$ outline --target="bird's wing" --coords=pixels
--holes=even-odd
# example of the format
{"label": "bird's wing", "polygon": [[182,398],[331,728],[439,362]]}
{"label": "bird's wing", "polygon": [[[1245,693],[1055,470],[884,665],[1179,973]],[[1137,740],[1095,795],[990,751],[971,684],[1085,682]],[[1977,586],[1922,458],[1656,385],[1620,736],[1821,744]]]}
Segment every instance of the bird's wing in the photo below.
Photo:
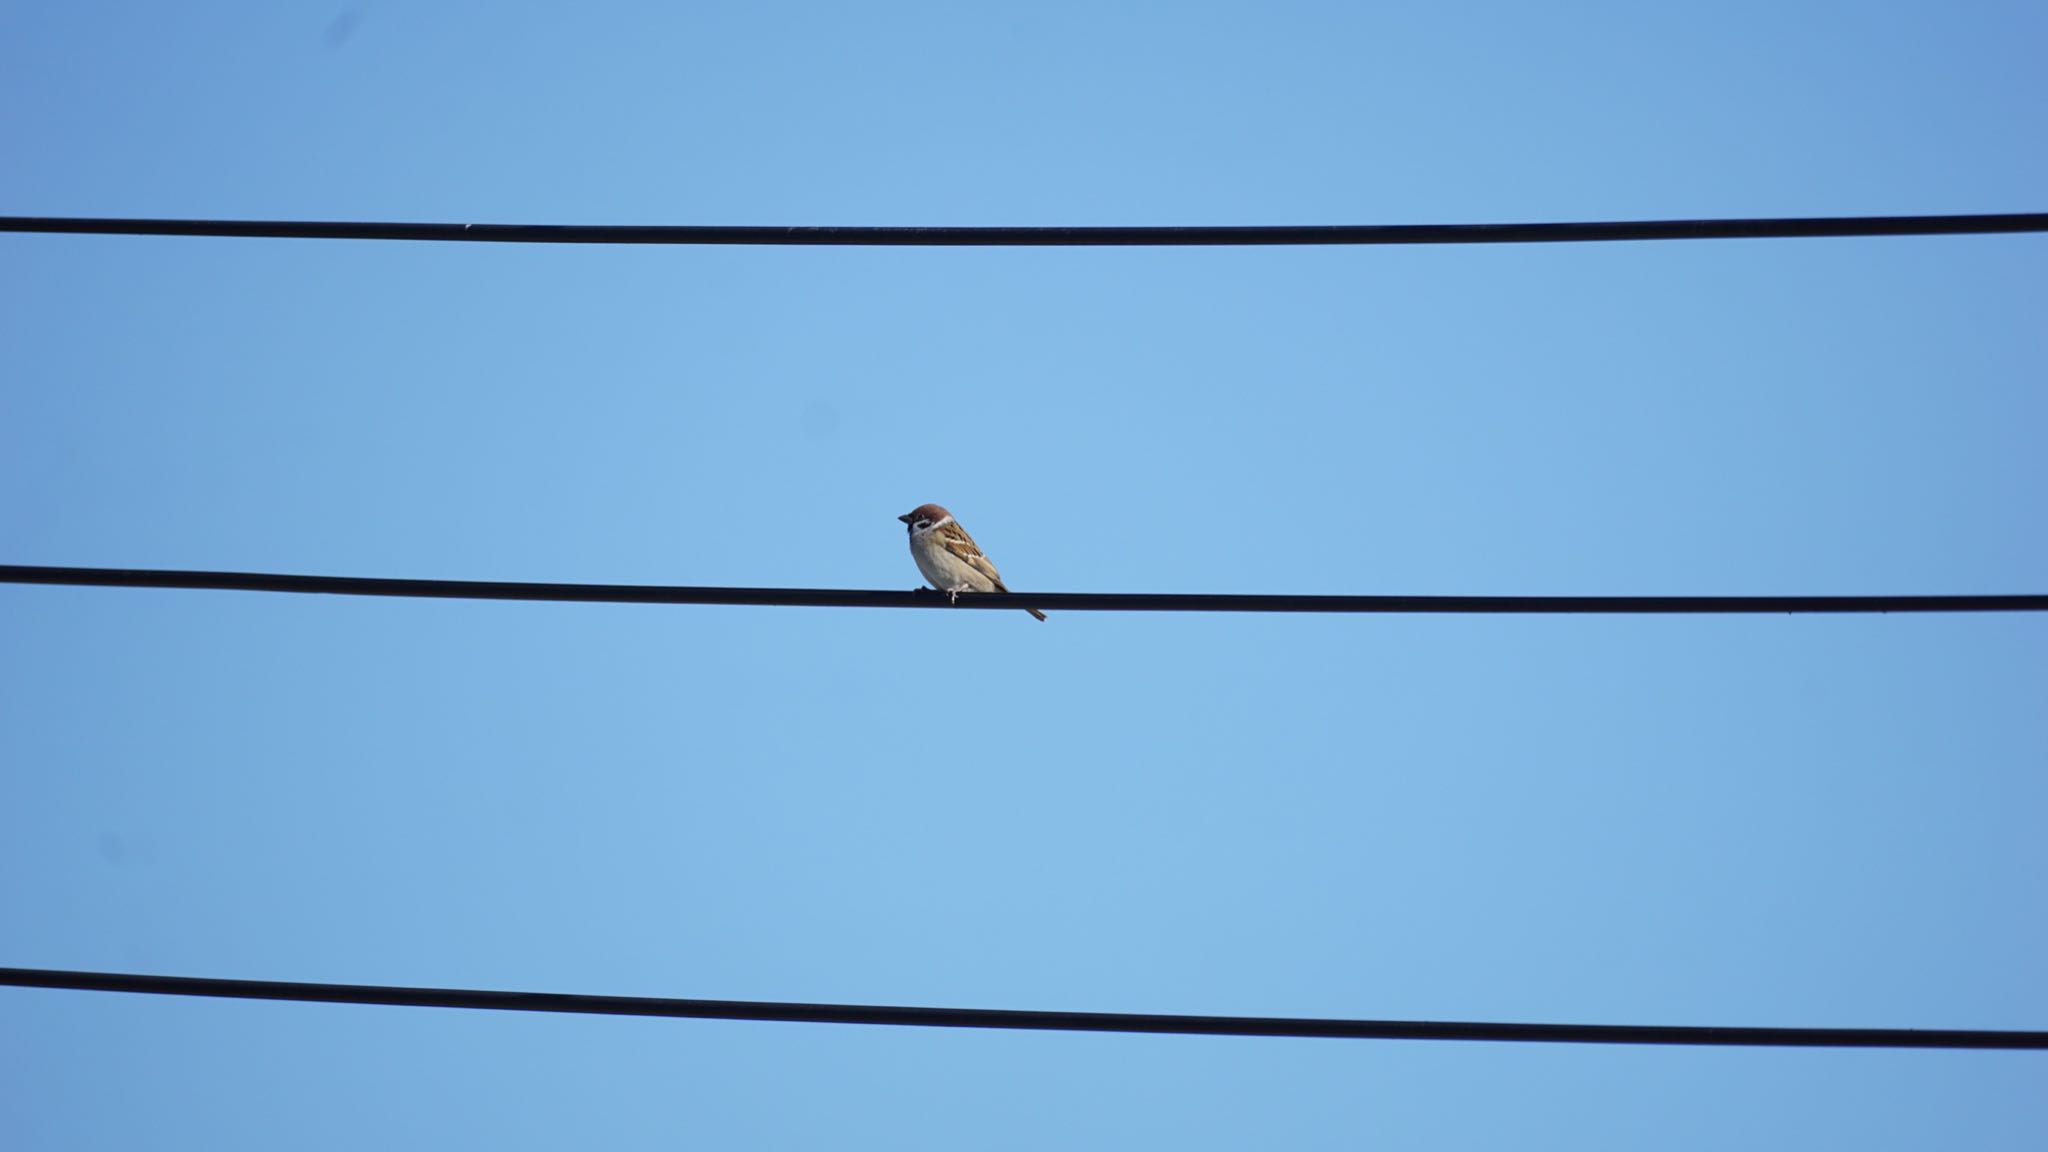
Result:
{"label": "bird's wing", "polygon": [[947,551],[988,578],[999,591],[1006,591],[997,568],[980,549],[967,532],[956,521],[942,526],[939,530],[939,539]]}
{"label": "bird's wing", "polygon": [[[1009,592],[993,562],[986,557],[965,530],[953,521],[942,526],[938,533],[941,543],[954,556],[988,578],[995,591],[1005,593]],[[1039,621],[1046,621],[1046,614],[1035,608],[1026,608],[1027,612]]]}

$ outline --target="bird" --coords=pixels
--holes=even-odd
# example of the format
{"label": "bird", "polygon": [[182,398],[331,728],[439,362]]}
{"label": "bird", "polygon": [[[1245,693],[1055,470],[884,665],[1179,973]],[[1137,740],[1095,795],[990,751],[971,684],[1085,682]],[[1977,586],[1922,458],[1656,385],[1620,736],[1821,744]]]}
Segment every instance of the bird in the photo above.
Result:
{"label": "bird", "polygon": [[[909,548],[920,572],[934,589],[946,592],[956,605],[960,592],[1009,592],[994,564],[946,509],[938,505],[926,503],[897,518],[908,526]],[[1047,620],[1045,614],[1034,608],[1025,608],[1038,621]]]}

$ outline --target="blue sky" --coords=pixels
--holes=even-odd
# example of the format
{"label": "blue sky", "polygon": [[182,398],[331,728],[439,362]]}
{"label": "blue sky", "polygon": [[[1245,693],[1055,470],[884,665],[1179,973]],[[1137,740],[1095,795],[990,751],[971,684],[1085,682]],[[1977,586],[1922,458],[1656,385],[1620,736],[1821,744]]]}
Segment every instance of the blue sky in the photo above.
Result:
{"label": "blue sky", "polygon": [[[1503,618],[1121,616],[512,604],[0,587],[0,964],[229,977],[944,1006],[1622,1023],[2045,1028],[2048,620],[2001,617]],[[666,249],[0,236],[0,561],[452,578],[902,588],[918,582],[894,516],[925,500],[953,507],[1020,589],[1389,593],[1968,593],[2048,590],[2044,238],[2031,236],[1421,249],[1068,250]],[[2042,210],[2045,12],[2036,4],[762,5],[198,2],[0,8],[0,213],[544,223],[973,224],[1419,223]],[[0,1129],[20,1148],[486,1146],[1413,1148],[2039,1147],[2048,1130],[2038,1054],[1643,1049],[1042,1035],[505,1015],[0,990]]]}

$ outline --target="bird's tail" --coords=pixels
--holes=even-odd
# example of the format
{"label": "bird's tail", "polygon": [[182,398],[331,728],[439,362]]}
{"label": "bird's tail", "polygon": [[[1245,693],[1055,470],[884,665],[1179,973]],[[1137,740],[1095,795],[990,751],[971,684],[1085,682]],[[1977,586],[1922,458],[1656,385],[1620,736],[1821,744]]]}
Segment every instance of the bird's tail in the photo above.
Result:
{"label": "bird's tail", "polygon": [[[1011,591],[999,578],[994,581],[994,590],[1008,595]],[[1034,608],[1027,608],[1024,610],[1041,622],[1047,619],[1044,613]]]}

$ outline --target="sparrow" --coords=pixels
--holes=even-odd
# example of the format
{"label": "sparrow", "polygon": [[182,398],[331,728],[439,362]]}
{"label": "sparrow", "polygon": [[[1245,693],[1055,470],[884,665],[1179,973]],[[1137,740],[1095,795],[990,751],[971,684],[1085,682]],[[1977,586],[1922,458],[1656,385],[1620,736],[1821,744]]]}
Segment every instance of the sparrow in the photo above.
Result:
{"label": "sparrow", "polygon": [[[908,526],[909,548],[920,572],[933,588],[948,593],[956,605],[959,592],[1009,592],[996,567],[946,509],[935,504],[925,504],[897,518]],[[1035,618],[1043,622],[1047,617],[1035,608],[1025,608]]]}

